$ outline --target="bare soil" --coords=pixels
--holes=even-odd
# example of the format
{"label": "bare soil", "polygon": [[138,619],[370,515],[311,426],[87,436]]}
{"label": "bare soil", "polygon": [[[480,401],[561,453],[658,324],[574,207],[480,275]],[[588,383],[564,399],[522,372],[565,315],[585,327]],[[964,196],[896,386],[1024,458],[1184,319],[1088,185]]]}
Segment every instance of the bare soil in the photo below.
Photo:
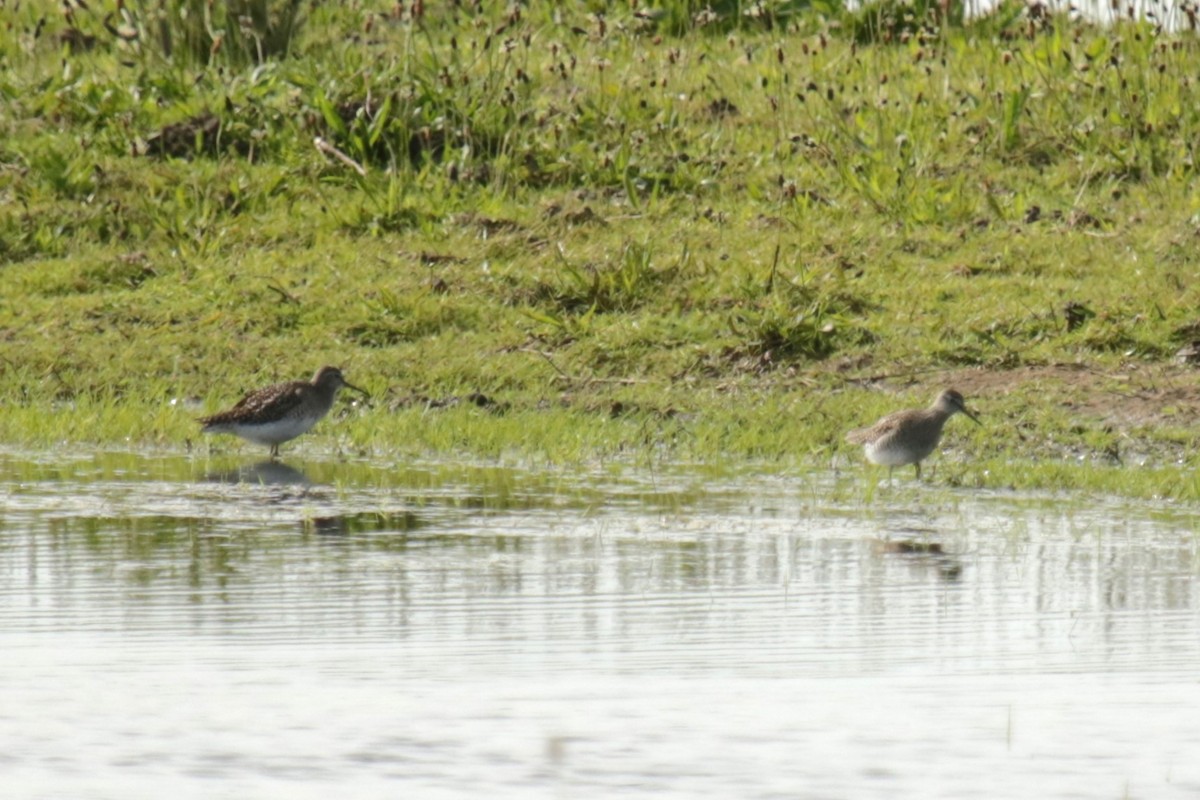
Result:
{"label": "bare soil", "polygon": [[1024,367],[1006,370],[965,369],[914,376],[902,384],[908,392],[915,387],[926,387],[931,397],[942,388],[952,387],[961,391],[972,405],[986,408],[989,399],[1014,395],[1029,398],[1039,397],[1079,415],[1081,420],[1126,429],[1169,424],[1180,425],[1200,416],[1200,369],[1183,365],[1130,364],[1112,371],[1083,364],[1060,364]]}

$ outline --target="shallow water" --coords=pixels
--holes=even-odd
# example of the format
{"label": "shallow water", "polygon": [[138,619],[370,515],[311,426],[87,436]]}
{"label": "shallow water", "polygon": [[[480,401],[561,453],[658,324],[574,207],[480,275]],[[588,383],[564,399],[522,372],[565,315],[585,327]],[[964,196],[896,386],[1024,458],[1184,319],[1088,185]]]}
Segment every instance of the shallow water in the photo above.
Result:
{"label": "shallow water", "polygon": [[346,463],[294,460],[281,464],[113,453],[79,455],[0,453],[0,769],[7,797],[580,797],[1197,797],[1200,785],[1200,507],[956,490],[904,481],[869,492],[863,473],[765,476],[689,469],[515,469],[490,465]]}

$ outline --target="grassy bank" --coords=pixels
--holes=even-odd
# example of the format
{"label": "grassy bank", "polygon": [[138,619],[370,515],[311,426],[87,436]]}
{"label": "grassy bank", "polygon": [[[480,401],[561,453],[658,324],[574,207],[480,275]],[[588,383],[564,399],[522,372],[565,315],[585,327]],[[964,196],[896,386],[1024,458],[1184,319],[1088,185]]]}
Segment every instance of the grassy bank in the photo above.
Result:
{"label": "grassy bank", "polygon": [[[676,2],[644,15],[625,9],[597,17],[583,4],[428,9],[414,18],[412,4],[300,4],[301,18],[195,24],[196,15],[159,18],[98,2],[64,15],[56,3],[13,6],[0,41],[0,439],[20,443],[130,440],[178,447],[195,438],[194,413],[232,402],[247,388],[337,362],[374,400],[322,429],[345,448],[582,458],[726,458],[821,464],[850,457],[840,434],[900,405],[925,404],[942,384],[957,384],[990,423],[979,430],[955,426],[951,444],[968,458],[942,475],[973,485],[1082,486],[1135,493],[1196,496],[1189,474],[1200,380],[1172,357],[1200,334],[1200,196],[1195,149],[1200,139],[1200,40],[1129,22],[1105,29],[1008,8],[975,23],[803,10],[778,2],[756,16]],[[1011,457],[1037,466],[1006,472]]]}

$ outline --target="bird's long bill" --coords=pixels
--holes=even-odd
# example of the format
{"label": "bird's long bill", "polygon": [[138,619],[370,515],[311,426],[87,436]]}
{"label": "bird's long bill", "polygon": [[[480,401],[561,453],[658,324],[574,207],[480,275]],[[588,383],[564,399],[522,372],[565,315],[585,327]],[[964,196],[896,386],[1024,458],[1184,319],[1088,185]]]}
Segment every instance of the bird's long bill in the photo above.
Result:
{"label": "bird's long bill", "polygon": [[356,391],[360,393],[365,397],[370,398],[369,393],[365,390],[347,382],[343,377],[342,381],[342,385],[346,388]]}
{"label": "bird's long bill", "polygon": [[982,425],[982,423],[975,413],[968,409],[967,409],[964,404],[961,408],[962,413],[973,421],[978,425]]}

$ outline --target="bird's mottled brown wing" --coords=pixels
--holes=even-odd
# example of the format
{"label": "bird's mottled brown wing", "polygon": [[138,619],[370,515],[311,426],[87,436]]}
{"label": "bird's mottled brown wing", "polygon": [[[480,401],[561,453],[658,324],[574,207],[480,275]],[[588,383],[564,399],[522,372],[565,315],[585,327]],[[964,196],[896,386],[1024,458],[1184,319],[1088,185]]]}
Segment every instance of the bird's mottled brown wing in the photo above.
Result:
{"label": "bird's mottled brown wing", "polygon": [[303,401],[303,389],[308,385],[303,382],[292,382],[270,386],[247,395],[230,409],[199,420],[203,425],[222,424],[241,421],[252,418],[260,422],[270,422],[285,418]]}
{"label": "bird's mottled brown wing", "polygon": [[882,439],[894,432],[900,424],[907,412],[893,412],[886,416],[873,425],[868,427],[853,430],[847,433],[845,438],[848,443],[865,445]]}

